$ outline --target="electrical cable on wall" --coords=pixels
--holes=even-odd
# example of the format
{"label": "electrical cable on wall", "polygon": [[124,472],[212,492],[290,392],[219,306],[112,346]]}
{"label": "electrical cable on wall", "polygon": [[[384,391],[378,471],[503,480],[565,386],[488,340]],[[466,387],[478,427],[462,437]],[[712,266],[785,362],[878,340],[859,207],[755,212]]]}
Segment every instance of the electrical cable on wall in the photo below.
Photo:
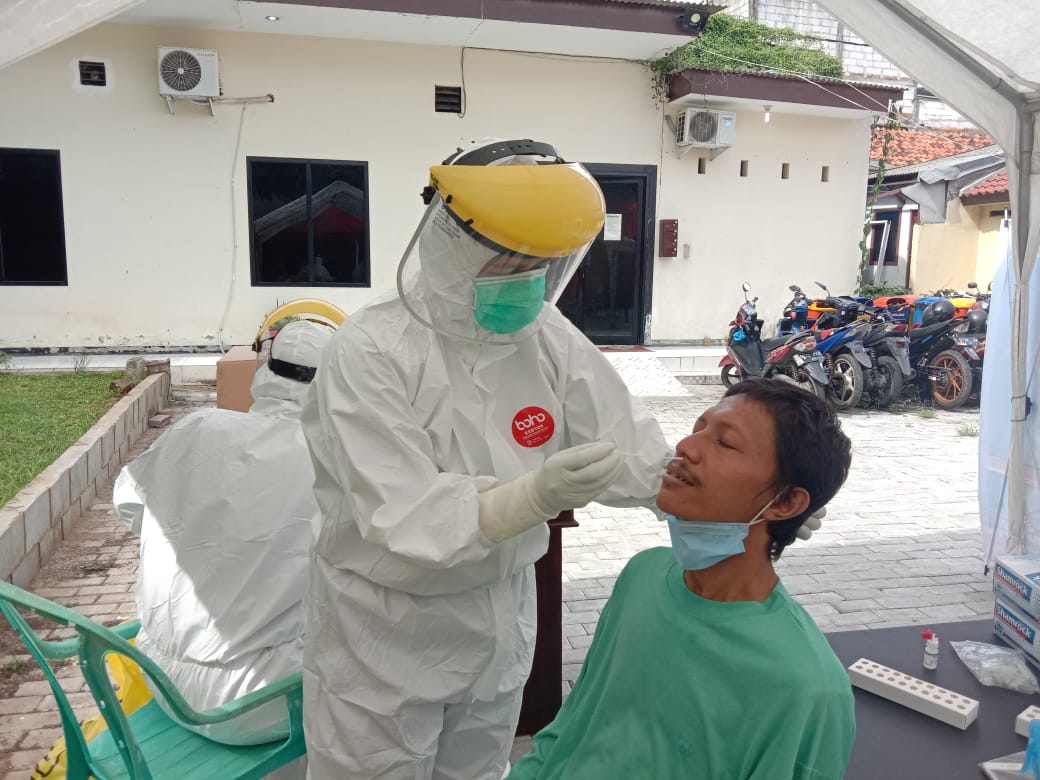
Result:
{"label": "electrical cable on wall", "polygon": [[222,353],[226,352],[223,342],[223,330],[232,305],[237,278],[237,267],[238,241],[236,211],[236,175],[238,164],[238,158],[247,105],[244,101],[241,106],[238,128],[232,160],[230,179],[230,184],[232,244],[230,278],[225,308],[218,327],[218,346]]}
{"label": "electrical cable on wall", "polygon": [[460,90],[461,106],[461,111],[457,114],[460,119],[464,117],[466,113],[466,92],[465,69],[465,56],[466,48],[465,46],[461,48],[460,59],[460,70],[461,86]]}

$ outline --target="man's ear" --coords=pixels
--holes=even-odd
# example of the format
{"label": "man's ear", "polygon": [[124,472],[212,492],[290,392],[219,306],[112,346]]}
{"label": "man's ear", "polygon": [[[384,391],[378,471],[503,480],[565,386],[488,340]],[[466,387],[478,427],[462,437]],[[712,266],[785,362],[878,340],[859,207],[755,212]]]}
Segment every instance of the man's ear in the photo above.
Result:
{"label": "man's ear", "polygon": [[810,504],[810,495],[804,488],[796,487],[785,491],[765,513],[764,516],[767,521],[786,520],[797,516],[805,512]]}

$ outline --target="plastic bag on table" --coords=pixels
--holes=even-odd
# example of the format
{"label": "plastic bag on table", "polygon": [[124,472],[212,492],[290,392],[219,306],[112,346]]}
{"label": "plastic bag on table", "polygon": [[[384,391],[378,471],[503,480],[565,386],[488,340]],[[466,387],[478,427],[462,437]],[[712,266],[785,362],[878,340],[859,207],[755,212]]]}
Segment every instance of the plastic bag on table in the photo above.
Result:
{"label": "plastic bag on table", "polygon": [[1026,694],[1040,693],[1040,687],[1021,650],[985,643],[969,641],[953,641],[949,643],[961,659],[982,685],[1000,687]]}
{"label": "plastic bag on table", "polygon": [[1021,751],[1013,754],[983,762],[979,764],[983,777],[989,780],[1033,780],[1034,776],[1021,771],[1023,764],[1025,752]]}

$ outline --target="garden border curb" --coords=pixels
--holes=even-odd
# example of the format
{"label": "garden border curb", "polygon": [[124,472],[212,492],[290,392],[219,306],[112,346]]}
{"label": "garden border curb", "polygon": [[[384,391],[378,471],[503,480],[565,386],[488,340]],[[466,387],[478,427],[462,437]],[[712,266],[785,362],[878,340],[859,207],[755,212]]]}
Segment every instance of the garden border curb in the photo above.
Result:
{"label": "garden border curb", "polygon": [[170,373],[164,372],[147,376],[113,406],[81,437],[32,481],[0,509],[0,578],[26,588],[60,541],[66,538],[73,526],[90,507],[99,492],[108,486],[115,477],[135,441],[147,426],[149,418],[166,403],[171,383]]}

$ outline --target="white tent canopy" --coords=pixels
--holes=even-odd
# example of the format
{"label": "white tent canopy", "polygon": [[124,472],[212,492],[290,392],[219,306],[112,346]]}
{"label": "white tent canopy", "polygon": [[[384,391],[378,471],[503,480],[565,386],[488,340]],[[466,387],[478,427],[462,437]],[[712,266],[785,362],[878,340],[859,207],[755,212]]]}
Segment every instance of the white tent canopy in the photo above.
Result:
{"label": "white tent canopy", "polygon": [[[1006,152],[1013,223],[1009,238],[1011,262],[1010,347],[1008,365],[987,359],[987,371],[1010,371],[1010,398],[984,397],[982,411],[983,429],[991,418],[1008,420],[1007,493],[1007,535],[1000,547],[1012,552],[1040,552],[1040,488],[1035,480],[1028,480],[1023,458],[1028,426],[1035,425],[1037,413],[1029,414],[1027,395],[1027,357],[1029,353],[1029,282],[1040,246],[1040,50],[1035,41],[1036,3],[1019,0],[992,0],[984,5],[966,0],[821,0],[821,4],[891,61],[991,135]],[[1040,343],[1040,334],[1033,334],[1034,344]]]}

